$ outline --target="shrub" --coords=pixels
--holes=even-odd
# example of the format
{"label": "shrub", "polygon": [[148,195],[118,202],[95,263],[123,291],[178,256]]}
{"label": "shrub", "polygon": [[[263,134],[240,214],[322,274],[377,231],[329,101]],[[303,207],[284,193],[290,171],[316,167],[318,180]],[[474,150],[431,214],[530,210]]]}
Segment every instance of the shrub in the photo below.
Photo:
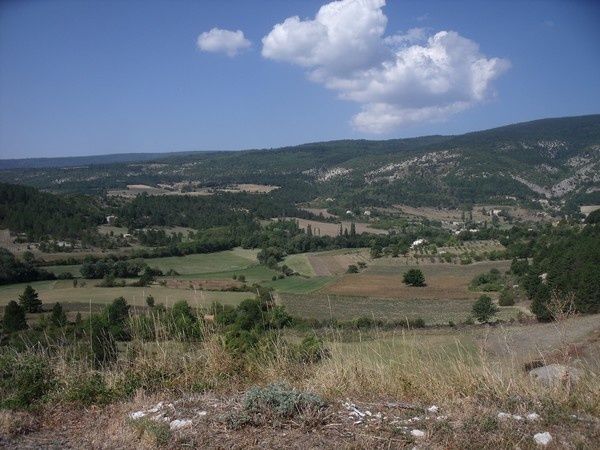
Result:
{"label": "shrub", "polygon": [[491,298],[487,295],[483,295],[474,303],[472,310],[473,316],[479,321],[483,323],[487,323],[498,312],[498,308],[494,304]]}
{"label": "shrub", "polygon": [[9,408],[27,408],[39,401],[47,394],[54,385],[54,375],[47,361],[44,357],[33,354],[21,354],[5,353],[0,356],[0,407]]}
{"label": "shrub", "polygon": [[75,380],[71,380],[65,394],[65,399],[69,401],[78,402],[84,405],[99,404],[104,404],[109,402],[112,398],[112,394],[102,376],[98,373],[92,373],[88,374],[85,374]]}
{"label": "shrub", "polygon": [[352,274],[353,273],[358,273],[359,271],[357,265],[352,264],[348,266],[346,273]]}
{"label": "shrub", "polygon": [[425,278],[422,271],[419,269],[411,269],[404,273],[403,278],[403,282],[409,286],[420,287],[425,286]]}
{"label": "shrub", "polygon": [[300,344],[296,347],[295,352],[296,353],[295,358],[296,361],[304,364],[309,363],[316,363],[329,356],[329,352],[325,347],[323,341],[314,335],[309,335],[304,338]]}
{"label": "shrub", "polygon": [[148,295],[146,298],[146,303],[149,308],[153,308],[155,305],[155,300],[153,296],[152,295]]}
{"label": "shrub", "polygon": [[52,309],[50,320],[54,326],[61,327],[67,324],[67,317],[60,303],[56,302]]}
{"label": "shrub", "polygon": [[4,331],[9,333],[19,331],[27,328],[27,325],[24,308],[20,306],[15,300],[9,302],[5,308],[3,320],[3,327]]}
{"label": "shrub", "polygon": [[499,299],[499,305],[502,306],[511,306],[515,304],[515,296],[513,292],[509,289],[504,289],[503,291],[502,289]]}
{"label": "shrub", "polygon": [[280,418],[290,418],[310,410],[316,410],[324,408],[326,405],[325,401],[317,395],[309,392],[300,391],[283,384],[272,384],[263,388],[259,387],[252,387],[246,394],[243,400],[243,407],[248,413]]}

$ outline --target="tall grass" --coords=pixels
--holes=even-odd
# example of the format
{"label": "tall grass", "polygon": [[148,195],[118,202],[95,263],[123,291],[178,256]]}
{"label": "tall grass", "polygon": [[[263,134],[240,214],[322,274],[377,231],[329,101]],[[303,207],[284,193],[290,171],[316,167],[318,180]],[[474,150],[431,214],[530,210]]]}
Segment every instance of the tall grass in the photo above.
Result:
{"label": "tall grass", "polygon": [[457,338],[449,338],[443,342],[433,339],[422,331],[404,330],[398,334],[378,330],[356,335],[355,342],[349,342],[339,330],[327,332],[325,340],[330,356],[318,362],[308,362],[297,358],[290,343],[290,331],[275,333],[252,353],[239,355],[228,350],[217,327],[199,320],[193,335],[166,322],[164,318],[152,314],[145,319],[131,317],[132,340],[120,345],[119,356],[114,363],[98,370],[89,360],[75,358],[73,347],[66,346],[46,347],[34,346],[18,354],[18,358],[35,357],[43,361],[49,368],[53,382],[52,387],[42,400],[90,403],[102,403],[133,396],[137,392],[169,392],[176,395],[207,390],[224,393],[238,391],[254,385],[283,381],[295,386],[319,393],[332,400],[350,398],[355,400],[400,399],[421,404],[455,405],[467,401],[502,408],[525,408],[551,406],[566,411],[579,411],[600,417],[600,384],[596,375],[588,372],[577,385],[570,387],[559,384],[551,387],[543,387],[529,377],[515,357],[497,361]]}

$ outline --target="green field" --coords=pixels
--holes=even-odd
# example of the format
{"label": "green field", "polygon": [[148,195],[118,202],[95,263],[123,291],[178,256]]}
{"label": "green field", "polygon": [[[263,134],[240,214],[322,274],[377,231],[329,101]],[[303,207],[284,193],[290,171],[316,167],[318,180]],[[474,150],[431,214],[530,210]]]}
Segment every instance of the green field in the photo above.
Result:
{"label": "green field", "polygon": [[298,273],[302,275],[310,277],[315,276],[315,272],[307,257],[307,254],[296,254],[294,255],[289,255],[284,259],[283,264],[285,264],[293,270]]}
{"label": "green field", "polygon": [[313,292],[322,288],[335,279],[334,277],[324,276],[308,278],[297,276],[293,276],[264,283],[265,286],[270,287],[279,292],[284,293],[289,293],[304,294]]}
{"label": "green field", "polygon": [[[125,287],[105,288],[95,287],[96,281],[87,281],[85,287],[73,287],[72,280],[57,280],[55,281],[45,281],[30,283],[32,287],[38,291],[40,299],[45,303],[78,303],[107,304],[116,298],[122,296],[132,305],[145,305],[145,299],[148,295],[152,295],[157,303],[162,303],[168,306],[179,300],[186,300],[192,306],[205,306],[217,300],[222,303],[235,305],[247,298],[252,297],[253,293],[245,292],[195,291],[188,289],[180,289],[157,286],[145,287]],[[0,305],[5,305],[11,300],[16,300],[27,284],[15,284],[0,287]]]}
{"label": "green field", "polygon": [[[171,269],[176,271],[183,276],[188,278],[201,275],[212,275],[218,273],[225,272],[220,278],[226,278],[234,273],[259,265],[256,257],[257,251],[238,248],[232,250],[213,253],[196,254],[177,257],[151,258],[142,260],[152,267],[157,267],[165,272]],[[42,268],[58,275],[62,273],[69,272],[76,276],[81,276],[79,270],[81,265],[57,265],[53,266],[47,266]]]}

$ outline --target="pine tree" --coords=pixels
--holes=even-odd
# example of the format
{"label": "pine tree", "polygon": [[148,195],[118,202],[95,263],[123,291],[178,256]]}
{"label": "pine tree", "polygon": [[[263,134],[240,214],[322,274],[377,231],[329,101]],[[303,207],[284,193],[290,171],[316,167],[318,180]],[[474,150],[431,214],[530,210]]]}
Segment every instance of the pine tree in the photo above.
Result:
{"label": "pine tree", "polygon": [[487,323],[499,310],[495,305],[490,297],[486,295],[482,295],[473,306],[472,310],[474,317],[478,320],[483,323]]}
{"label": "pine tree", "polygon": [[52,324],[58,327],[61,327],[67,324],[67,319],[66,314],[63,309],[61,304],[57,302],[52,308],[51,319]]}
{"label": "pine tree", "polygon": [[25,310],[17,302],[13,300],[8,303],[6,307],[4,312],[3,323],[3,327],[5,332],[14,332],[28,328],[25,316]]}
{"label": "pine tree", "polygon": [[29,284],[23,292],[19,297],[19,301],[20,305],[24,308],[26,312],[33,313],[37,313],[42,311],[42,303],[38,296],[38,294]]}
{"label": "pine tree", "polygon": [[356,234],[356,226],[354,222],[351,222],[350,229],[350,236],[355,236]]}

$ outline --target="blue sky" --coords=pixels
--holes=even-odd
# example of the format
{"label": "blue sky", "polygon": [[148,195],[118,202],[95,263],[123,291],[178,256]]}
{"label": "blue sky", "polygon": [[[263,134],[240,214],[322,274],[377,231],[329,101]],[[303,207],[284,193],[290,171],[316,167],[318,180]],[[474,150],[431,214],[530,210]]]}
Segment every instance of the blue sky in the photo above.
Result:
{"label": "blue sky", "polygon": [[[326,1],[53,1],[1,1],[0,6],[0,158],[41,157],[120,153],[277,147],[315,141],[348,138],[382,139],[430,134],[453,134],[538,118],[600,113],[600,2],[553,1],[419,1],[381,0],[347,0],[319,11]],[[215,29],[243,32],[243,36],[219,31],[198,43],[199,34]]]}

